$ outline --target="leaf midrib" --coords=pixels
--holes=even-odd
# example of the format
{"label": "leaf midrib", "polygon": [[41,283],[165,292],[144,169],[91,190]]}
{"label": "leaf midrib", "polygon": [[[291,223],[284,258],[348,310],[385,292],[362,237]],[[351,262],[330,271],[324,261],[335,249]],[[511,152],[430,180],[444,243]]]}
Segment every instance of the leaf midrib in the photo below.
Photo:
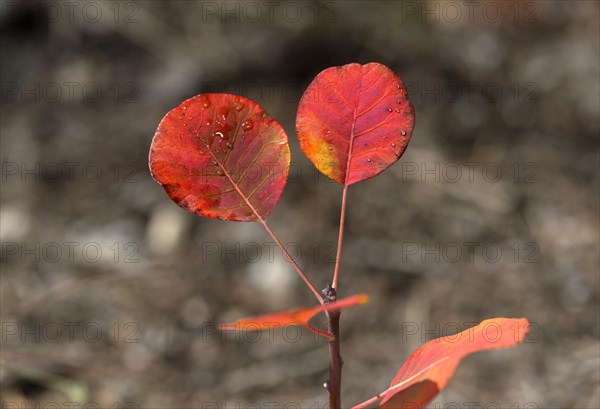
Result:
{"label": "leaf midrib", "polygon": [[361,75],[358,90],[356,96],[355,106],[353,114],[352,125],[349,144],[348,155],[346,163],[346,168],[344,176],[344,185],[347,186],[349,177],[350,165],[352,158],[352,154],[356,122],[358,117],[357,115],[362,87],[364,75],[364,67],[361,67]]}

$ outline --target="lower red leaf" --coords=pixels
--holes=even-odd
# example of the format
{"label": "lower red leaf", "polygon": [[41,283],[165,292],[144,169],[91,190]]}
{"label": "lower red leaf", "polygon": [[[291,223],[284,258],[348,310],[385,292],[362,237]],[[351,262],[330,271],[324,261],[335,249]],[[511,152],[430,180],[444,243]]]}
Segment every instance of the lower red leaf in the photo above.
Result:
{"label": "lower red leaf", "polygon": [[305,308],[294,309],[281,312],[268,314],[241,319],[233,323],[219,324],[219,329],[224,330],[267,330],[290,325],[304,326],[316,333],[326,337],[332,339],[333,335],[327,332],[314,327],[309,324],[309,320],[319,313],[324,311],[345,309],[358,304],[362,304],[368,302],[368,296],[363,294],[359,294],[320,306]]}
{"label": "lower red leaf", "polygon": [[483,321],[478,325],[460,333],[430,341],[415,351],[400,369],[387,391],[383,393],[383,397],[380,407],[388,409],[393,408],[420,408],[436,396],[447,384],[452,377],[461,360],[466,356],[479,351],[509,347],[523,341],[529,330],[529,322],[525,319],[517,319],[497,318]]}
{"label": "lower red leaf", "polygon": [[435,397],[445,387],[452,377],[461,360],[468,355],[479,351],[504,348],[516,345],[524,340],[529,330],[529,323],[527,319],[496,318],[483,321],[478,325],[457,334],[432,340],[419,348],[408,358],[392,381],[390,387],[376,396],[353,407],[353,409],[363,408],[381,399],[380,408],[390,409],[394,408],[411,409],[421,408]]}

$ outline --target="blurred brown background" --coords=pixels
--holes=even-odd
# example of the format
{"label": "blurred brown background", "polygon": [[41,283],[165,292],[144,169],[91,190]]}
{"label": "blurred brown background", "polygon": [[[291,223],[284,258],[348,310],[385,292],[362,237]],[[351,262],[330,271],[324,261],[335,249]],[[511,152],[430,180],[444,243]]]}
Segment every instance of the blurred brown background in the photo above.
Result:
{"label": "blurred brown background", "polygon": [[148,173],[147,156],[152,135],[164,114],[185,99],[202,92],[234,92],[258,101],[289,133],[293,162],[289,183],[268,222],[320,288],[331,278],[342,188],[318,175],[299,149],[293,128],[299,96],[315,75],[328,66],[378,61],[398,72],[407,85],[418,119],[410,146],[399,162],[376,178],[351,186],[340,285],[342,297],[364,291],[372,302],[343,313],[344,405],[356,404],[385,389],[407,355],[428,339],[457,332],[490,317],[528,317],[535,327],[526,344],[507,350],[484,353],[466,358],[448,387],[430,407],[440,408],[600,408],[598,157],[599,107],[599,4],[595,1],[500,1],[474,2],[276,1],[207,1],[0,1],[2,107],[1,112],[1,391],[3,408],[64,407],[85,408],[321,408],[326,404],[327,347],[305,330],[268,334],[218,334],[215,323],[286,308],[313,305],[313,298],[258,225],[201,219],[175,206]]}

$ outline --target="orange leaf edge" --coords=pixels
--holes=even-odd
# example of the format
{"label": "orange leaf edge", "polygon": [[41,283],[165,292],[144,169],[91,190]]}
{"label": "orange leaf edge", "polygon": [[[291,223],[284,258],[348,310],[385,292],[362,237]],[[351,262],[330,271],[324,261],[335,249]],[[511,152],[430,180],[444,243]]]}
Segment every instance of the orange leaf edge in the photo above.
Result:
{"label": "orange leaf edge", "polygon": [[[524,326],[524,330],[519,332],[519,335],[514,338],[512,342],[505,342],[500,345],[495,342],[486,340],[484,335],[482,339],[488,343],[488,347],[483,347],[478,349],[457,354],[455,357],[447,356],[440,360],[426,367],[417,373],[406,379],[394,384],[396,377],[392,382],[389,388],[377,395],[381,401],[379,407],[382,408],[395,407],[394,403],[390,401],[396,396],[406,391],[410,391],[413,386],[427,382],[430,386],[436,386],[437,390],[434,394],[429,388],[430,393],[425,400],[419,401],[417,406],[421,407],[426,404],[444,389],[453,376],[462,359],[469,355],[486,350],[501,349],[514,346],[523,342],[530,330],[531,326],[526,318],[494,318],[481,321],[479,324],[457,334],[439,338],[427,342],[410,355],[407,361],[422,351],[428,346],[442,342],[448,342],[452,343],[454,338],[472,331],[471,338],[476,333],[480,333],[490,324],[500,325],[505,323],[513,325],[516,324]],[[436,380],[425,375],[429,370],[436,367],[443,360],[447,361],[446,365],[449,365],[446,379]],[[404,364],[398,373],[403,370]]]}
{"label": "orange leaf edge", "polygon": [[222,323],[218,324],[218,328],[223,331],[234,330],[232,331],[248,330],[253,331],[266,330],[293,325],[304,326],[316,334],[333,339],[333,335],[328,332],[315,327],[309,324],[309,320],[319,313],[339,309],[346,309],[358,304],[364,304],[369,301],[369,297],[364,294],[358,294],[343,299],[314,307],[293,309],[280,312],[249,317],[240,319],[232,323]]}

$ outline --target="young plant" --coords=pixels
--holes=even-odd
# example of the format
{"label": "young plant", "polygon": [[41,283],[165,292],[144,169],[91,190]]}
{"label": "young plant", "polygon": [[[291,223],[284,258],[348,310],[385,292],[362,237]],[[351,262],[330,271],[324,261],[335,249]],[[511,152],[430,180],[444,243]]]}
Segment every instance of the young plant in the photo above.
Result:
{"label": "young plant", "polygon": [[[319,305],[242,319],[220,327],[229,330],[261,330],[290,325],[300,325],[328,339],[330,367],[327,386],[330,409],[341,409],[341,391],[342,367],[339,324],[341,310],[368,301],[367,296],[362,294],[340,299],[338,281],[348,189],[350,185],[377,176],[402,156],[413,132],[415,115],[404,85],[399,76],[382,64],[370,63],[365,65],[352,64],[324,69],[311,83],[300,101],[296,121],[296,130],[302,151],[322,173],[341,184],[343,188],[336,260],[331,279],[320,292],[274,234],[266,220],[279,199],[286,182],[290,163],[290,153],[287,136],[281,125],[269,116],[257,103],[241,96],[229,94],[201,94],[185,101],[168,113],[160,123],[152,142],[149,159],[151,173],[175,203],[189,211],[208,218],[260,223],[316,298]],[[353,408],[361,408],[380,401],[380,407],[419,407],[426,404],[446,386],[462,358],[477,351],[508,347],[523,341],[529,328],[527,319],[496,318],[484,321],[472,328],[458,334],[430,341],[415,351],[401,368],[387,389]],[[328,331],[311,326],[309,320],[319,313],[325,313],[328,320]]]}

